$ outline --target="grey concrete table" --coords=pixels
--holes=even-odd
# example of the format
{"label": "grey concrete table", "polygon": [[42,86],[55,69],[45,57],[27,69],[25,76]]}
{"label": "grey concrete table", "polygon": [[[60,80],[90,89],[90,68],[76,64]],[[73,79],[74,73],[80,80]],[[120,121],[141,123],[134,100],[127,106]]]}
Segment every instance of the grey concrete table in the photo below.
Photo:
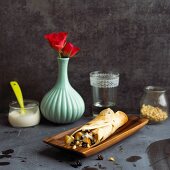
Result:
{"label": "grey concrete table", "polygon": [[[88,158],[81,158],[73,154],[71,154],[61,150],[59,150],[42,142],[43,138],[56,134],[60,132],[85,123],[91,118],[83,118],[75,123],[66,125],[58,125],[50,123],[51,122],[42,121],[40,125],[34,127],[28,128],[15,128],[11,127],[8,123],[6,114],[0,114],[0,152],[1,150],[0,159],[0,169],[5,170],[35,170],[46,169],[50,170],[54,169],[61,170],[68,170],[77,169],[88,170],[92,169],[95,170],[99,169],[118,170],[122,169],[125,170],[141,169],[146,170],[155,169],[164,170],[169,169],[168,164],[170,167],[170,140],[163,140],[170,138],[170,120],[158,125],[148,125],[146,126],[135,134],[105,150],[99,153],[103,155],[104,160],[97,160],[97,155],[92,156]],[[81,160],[82,166],[75,168],[70,165],[77,159]],[[14,152],[4,156],[1,152],[10,149],[14,150]],[[112,156],[115,158],[116,162],[108,161],[108,158]]]}

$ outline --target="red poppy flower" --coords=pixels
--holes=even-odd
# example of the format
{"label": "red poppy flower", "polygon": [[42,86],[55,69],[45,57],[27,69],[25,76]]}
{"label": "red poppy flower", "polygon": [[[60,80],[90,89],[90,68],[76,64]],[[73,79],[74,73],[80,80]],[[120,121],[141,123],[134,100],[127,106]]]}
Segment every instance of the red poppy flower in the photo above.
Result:
{"label": "red poppy flower", "polygon": [[73,56],[81,49],[77,47],[72,44],[73,43],[68,42],[68,44],[67,42],[62,51],[63,52],[63,56],[73,57]]}
{"label": "red poppy flower", "polygon": [[58,33],[53,33],[47,34],[43,37],[46,39],[47,39],[52,48],[54,48],[56,51],[60,52],[63,48],[66,42],[66,40],[68,33],[66,32],[60,32]]}

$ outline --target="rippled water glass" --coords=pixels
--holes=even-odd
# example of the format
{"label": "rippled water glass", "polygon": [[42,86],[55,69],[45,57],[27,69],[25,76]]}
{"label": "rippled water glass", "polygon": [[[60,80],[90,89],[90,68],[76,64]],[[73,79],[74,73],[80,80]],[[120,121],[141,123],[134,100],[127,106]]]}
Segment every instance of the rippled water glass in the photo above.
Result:
{"label": "rippled water glass", "polygon": [[96,115],[102,110],[109,107],[113,109],[116,105],[117,92],[117,88],[119,84],[119,73],[113,72],[111,71],[107,72],[99,71],[95,71],[90,73],[90,84],[92,88],[93,105],[92,107],[94,116]]}

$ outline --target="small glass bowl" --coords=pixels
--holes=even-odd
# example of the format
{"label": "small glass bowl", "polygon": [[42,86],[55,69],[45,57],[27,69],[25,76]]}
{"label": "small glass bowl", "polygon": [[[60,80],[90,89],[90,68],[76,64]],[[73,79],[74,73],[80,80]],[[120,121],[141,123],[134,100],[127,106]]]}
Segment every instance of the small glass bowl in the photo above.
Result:
{"label": "small glass bowl", "polygon": [[14,101],[9,104],[9,109],[8,120],[10,124],[14,127],[28,127],[38,125],[40,121],[40,117],[39,104],[37,101],[33,100],[24,100],[24,110],[20,108],[20,107],[17,101]]}

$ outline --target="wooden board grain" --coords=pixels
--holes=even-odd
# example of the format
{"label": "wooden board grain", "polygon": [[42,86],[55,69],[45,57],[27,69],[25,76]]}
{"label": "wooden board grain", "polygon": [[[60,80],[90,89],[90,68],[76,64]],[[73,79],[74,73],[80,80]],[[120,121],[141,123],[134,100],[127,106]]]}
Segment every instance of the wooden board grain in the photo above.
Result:
{"label": "wooden board grain", "polygon": [[60,133],[44,139],[43,141],[48,144],[58,148],[70,151],[75,152],[79,154],[84,157],[87,157],[97,153],[111,146],[128,137],[133,134],[139,130],[145,125],[148,123],[148,119],[137,117],[139,116],[133,115],[129,115],[128,117],[129,119],[127,123],[116,131],[116,132],[104,141],[102,142],[98,145],[90,148],[86,148],[78,147],[74,150],[71,146],[65,144],[64,136],[72,134],[75,130],[76,130],[80,127],[76,127],[74,128]]}

